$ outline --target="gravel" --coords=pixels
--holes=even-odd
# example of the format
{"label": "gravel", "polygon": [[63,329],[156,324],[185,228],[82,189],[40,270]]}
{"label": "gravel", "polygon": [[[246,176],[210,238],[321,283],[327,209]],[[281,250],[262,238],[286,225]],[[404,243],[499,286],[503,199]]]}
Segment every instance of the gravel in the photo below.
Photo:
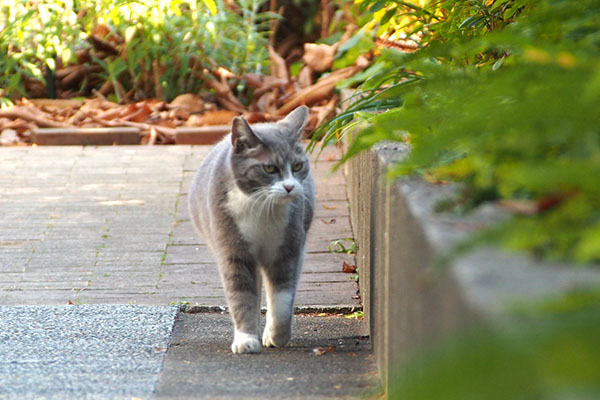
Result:
{"label": "gravel", "polygon": [[162,368],[163,359],[166,354],[178,307],[123,305],[72,305],[68,306],[0,306],[0,399],[146,399],[152,395]]}

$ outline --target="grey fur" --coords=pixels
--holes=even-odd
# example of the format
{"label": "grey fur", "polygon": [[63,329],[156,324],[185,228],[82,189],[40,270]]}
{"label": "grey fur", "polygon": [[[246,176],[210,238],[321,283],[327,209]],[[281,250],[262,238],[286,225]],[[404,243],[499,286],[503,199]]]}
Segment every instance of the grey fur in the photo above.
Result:
{"label": "grey fur", "polygon": [[256,124],[251,127],[241,116],[234,118],[231,134],[215,146],[202,162],[194,179],[189,196],[189,207],[194,225],[216,256],[235,328],[235,335],[231,350],[236,353],[258,352],[261,281],[265,281],[268,306],[267,323],[263,337],[263,346],[284,346],[291,335],[293,303],[303,257],[306,235],[311,223],[314,209],[314,184],[309,168],[309,160],[298,141],[308,115],[308,108],[301,106],[277,123]]}

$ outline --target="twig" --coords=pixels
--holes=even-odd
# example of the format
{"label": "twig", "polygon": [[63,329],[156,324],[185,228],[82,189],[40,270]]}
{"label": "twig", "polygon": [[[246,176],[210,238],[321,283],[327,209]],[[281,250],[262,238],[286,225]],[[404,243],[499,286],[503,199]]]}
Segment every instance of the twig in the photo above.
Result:
{"label": "twig", "polygon": [[47,113],[32,107],[22,106],[14,106],[7,109],[0,110],[0,118],[4,117],[12,119],[20,118],[29,121],[33,122],[40,127],[53,127],[57,128],[66,127],[70,127],[70,125],[68,124],[56,122],[49,117]]}
{"label": "twig", "polygon": [[150,136],[149,136],[147,145],[153,146],[156,142],[157,135],[157,131],[155,127],[151,127],[150,130]]}

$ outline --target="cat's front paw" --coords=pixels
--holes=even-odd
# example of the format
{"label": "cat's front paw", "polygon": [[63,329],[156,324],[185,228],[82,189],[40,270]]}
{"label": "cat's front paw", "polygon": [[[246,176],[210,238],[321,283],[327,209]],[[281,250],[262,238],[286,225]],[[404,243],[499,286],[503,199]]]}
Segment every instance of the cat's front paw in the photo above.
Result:
{"label": "cat's front paw", "polygon": [[239,354],[258,353],[260,350],[260,343],[257,335],[250,334],[236,331],[235,333],[234,340],[231,346],[231,349],[234,354]]}
{"label": "cat's front paw", "polygon": [[288,342],[291,336],[291,332],[289,329],[285,329],[281,332],[277,332],[273,329],[266,328],[263,334],[262,340],[263,346],[268,347],[284,347]]}

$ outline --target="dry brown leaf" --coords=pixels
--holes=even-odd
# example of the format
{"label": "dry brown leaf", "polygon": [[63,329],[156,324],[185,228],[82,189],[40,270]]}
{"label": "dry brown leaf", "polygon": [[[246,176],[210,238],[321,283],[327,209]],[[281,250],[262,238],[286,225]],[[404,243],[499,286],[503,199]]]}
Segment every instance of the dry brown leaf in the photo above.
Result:
{"label": "dry brown leaf", "polygon": [[126,108],[121,114],[120,117],[124,119],[124,120],[138,122],[143,122],[147,120],[152,111],[146,102],[138,102],[140,103],[129,104]]}
{"label": "dry brown leaf", "polygon": [[313,349],[313,353],[318,356],[320,356],[324,355],[328,353],[333,353],[335,352],[335,348],[331,346],[327,348],[319,347]]}
{"label": "dry brown leaf", "polygon": [[254,108],[260,112],[272,114],[277,110],[276,104],[277,100],[277,94],[273,91],[269,91],[258,98],[253,108]]}
{"label": "dry brown leaf", "polygon": [[81,110],[85,112],[92,112],[100,110],[106,110],[114,108],[119,108],[124,107],[117,103],[112,102],[100,97],[90,99],[86,100],[85,103],[81,106]]}
{"label": "dry brown leaf", "polygon": [[92,34],[89,38],[89,40],[96,49],[103,52],[107,53],[111,55],[118,55],[119,52],[115,45],[109,41],[98,35]]}
{"label": "dry brown leaf", "polygon": [[92,34],[100,37],[103,38],[107,37],[111,32],[110,28],[109,27],[105,25],[100,23],[93,27]]}
{"label": "dry brown leaf", "polygon": [[190,93],[186,93],[188,94],[183,94],[176,97],[168,104],[172,107],[177,107],[182,109],[190,113],[199,113],[205,110],[205,106],[204,102],[198,95]]}
{"label": "dry brown leaf", "polygon": [[69,118],[68,123],[73,125],[77,125],[84,121],[87,116],[86,113],[80,110],[79,110]]}
{"label": "dry brown leaf", "polygon": [[215,76],[223,81],[229,79],[238,77],[235,74],[223,67],[218,67],[214,72]]}
{"label": "dry brown leaf", "polygon": [[[122,110],[121,108],[112,108],[114,109],[109,109],[105,111],[100,110],[102,109],[97,110],[100,111],[97,115],[98,118],[106,120],[112,120],[121,116]],[[90,110],[86,113],[93,113],[95,112]],[[85,114],[86,112],[86,111],[82,108],[81,112],[82,110]]]}
{"label": "dry brown leaf", "polygon": [[342,270],[343,273],[356,273],[357,269],[357,267],[356,265],[352,265],[344,261],[343,263]]}
{"label": "dry brown leaf", "polygon": [[325,224],[331,224],[336,223],[336,219],[334,218],[332,218],[328,220],[322,218],[321,221]]}
{"label": "dry brown leaf", "polygon": [[260,74],[248,73],[242,76],[242,77],[245,81],[248,86],[251,87],[258,89],[262,87],[264,83],[263,77],[263,75]]}
{"label": "dry brown leaf", "polygon": [[213,111],[209,111],[201,115],[195,115],[189,118],[186,125],[196,126],[213,125],[226,125],[231,124],[232,119],[240,114],[227,110],[217,110]]}
{"label": "dry brown leaf", "polygon": [[245,114],[244,115],[245,119],[251,124],[255,123],[268,122],[271,120],[268,115],[262,112],[250,112]]}
{"label": "dry brown leaf", "polygon": [[297,80],[299,85],[302,89],[312,85],[314,83],[313,78],[313,72],[310,67],[306,66],[303,66],[300,70],[298,74]]}
{"label": "dry brown leaf", "polygon": [[[44,108],[50,112],[59,112],[68,109],[78,109],[85,103],[81,100],[61,99],[51,99],[41,98],[39,99],[29,99],[28,102],[38,108]],[[25,104],[25,100],[23,103]]]}
{"label": "dry brown leaf", "polygon": [[221,82],[214,79],[208,79],[204,82],[206,82],[207,86],[216,91],[219,96],[216,100],[224,107],[229,110],[240,114],[244,112],[245,108],[234,95],[231,90],[229,86]]}
{"label": "dry brown leaf", "polygon": [[169,111],[168,116],[170,119],[174,119],[186,121],[191,117],[190,113],[184,109],[176,108],[176,109]]}
{"label": "dry brown leaf", "polygon": [[555,194],[550,194],[540,197],[537,201],[537,208],[539,212],[545,211],[549,209],[553,208],[557,206],[567,199],[572,194],[568,193],[557,193]]}
{"label": "dry brown leaf", "polygon": [[330,46],[326,44],[306,43],[304,45],[304,54],[302,58],[303,62],[315,72],[323,72],[329,70],[333,65],[336,49],[334,46]]}
{"label": "dry brown leaf", "polygon": [[338,96],[334,95],[328,102],[328,103],[322,106],[315,106],[311,108],[311,113],[316,116],[316,126],[318,126],[330,117],[333,117],[335,113],[335,109],[338,102]]}
{"label": "dry brown leaf", "polygon": [[286,62],[275,50],[270,44],[268,47],[270,57],[271,75],[277,78],[282,79],[289,82],[289,74]]}
{"label": "dry brown leaf", "polygon": [[18,118],[14,119],[6,118],[0,118],[0,129],[12,129],[18,132],[22,133],[27,130],[30,130],[36,127],[34,123]]}

